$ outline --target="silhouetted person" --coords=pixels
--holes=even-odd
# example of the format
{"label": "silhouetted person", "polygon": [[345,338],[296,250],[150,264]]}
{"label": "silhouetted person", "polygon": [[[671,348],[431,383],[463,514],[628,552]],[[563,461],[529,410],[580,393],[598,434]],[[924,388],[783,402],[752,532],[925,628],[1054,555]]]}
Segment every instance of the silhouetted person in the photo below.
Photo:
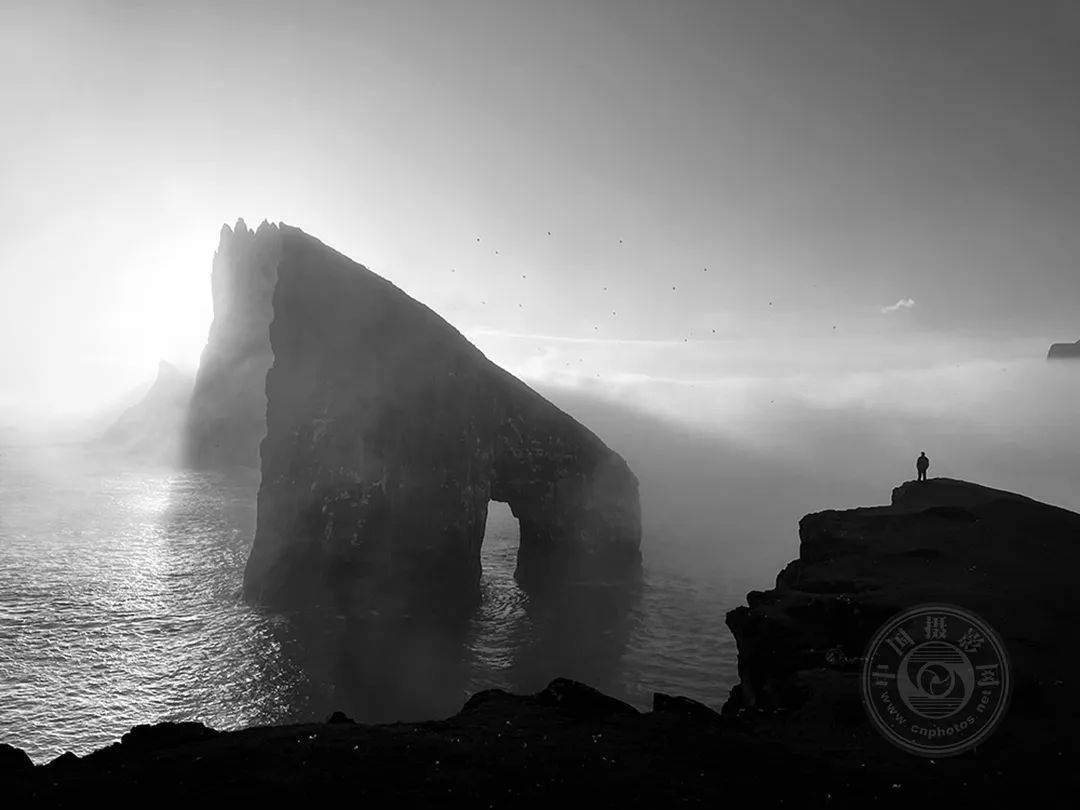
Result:
{"label": "silhouetted person", "polygon": [[916,462],[917,476],[917,480],[921,481],[925,481],[927,477],[927,472],[929,465],[929,460],[925,453],[926,452],[921,452]]}

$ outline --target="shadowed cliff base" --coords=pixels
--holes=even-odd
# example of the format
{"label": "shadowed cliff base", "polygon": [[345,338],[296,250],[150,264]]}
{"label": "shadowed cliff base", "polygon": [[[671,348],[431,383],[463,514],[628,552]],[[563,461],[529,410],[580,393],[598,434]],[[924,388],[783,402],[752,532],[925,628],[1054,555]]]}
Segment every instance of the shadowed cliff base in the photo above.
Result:
{"label": "shadowed cliff base", "polygon": [[1019,774],[1053,771],[1074,749],[1080,703],[1072,674],[1080,664],[1080,654],[1072,640],[1080,613],[1075,596],[1075,573],[1080,562],[1080,515],[1011,493],[951,479],[931,479],[926,482],[908,482],[893,491],[891,506],[813,513],[800,520],[800,555],[778,575],[775,589],[748,593],[747,605],[729,612],[727,620],[738,644],[740,679],[723,711],[760,735],[798,749],[832,751],[840,761],[901,762],[910,758],[879,735],[869,723],[860,698],[860,663],[875,630],[902,610],[929,603],[953,605],[978,615],[1003,638],[1012,674],[1012,699],[1002,723],[976,750],[960,755],[950,769]]}
{"label": "shadowed cliff base", "polygon": [[374,609],[407,613],[424,604],[444,610],[476,601],[480,572],[480,548],[489,501],[507,502],[521,527],[516,577],[524,584],[634,578],[640,571],[641,524],[638,481],[623,459],[586,428],[488,359],[442,318],[388,282],[295,228],[263,224],[254,234],[240,221],[234,231],[224,228],[213,268],[215,317],[193,395],[187,445],[189,462],[201,466],[243,465],[260,434],[261,477],[256,534],[245,575],[245,594],[259,602],[294,607],[327,604],[358,614]]}
{"label": "shadowed cliff base", "polygon": [[[408,615],[392,610],[359,614],[309,608],[286,613],[276,635],[282,661],[303,671],[304,677],[288,719],[299,722],[340,710],[361,722],[421,721],[449,716],[458,710],[472,691],[497,684],[520,692],[541,689],[556,673],[563,673],[588,682],[621,699],[629,699],[621,665],[636,618],[640,589],[630,586],[573,586],[548,583],[543,590],[530,592],[521,619],[507,621],[500,634],[498,650],[477,648],[478,617],[463,610],[417,610]],[[494,672],[478,664],[477,657],[494,655],[500,663]]]}

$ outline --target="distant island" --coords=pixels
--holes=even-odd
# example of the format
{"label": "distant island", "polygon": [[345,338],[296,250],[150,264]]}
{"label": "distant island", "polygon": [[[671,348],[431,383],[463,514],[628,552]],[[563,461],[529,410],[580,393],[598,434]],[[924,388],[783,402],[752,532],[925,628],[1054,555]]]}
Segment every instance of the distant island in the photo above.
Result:
{"label": "distant island", "polygon": [[1056,343],[1051,345],[1047,356],[1050,360],[1073,359],[1080,359],[1080,340],[1074,343]]}
{"label": "distant island", "polygon": [[182,430],[187,418],[193,383],[192,378],[167,361],[160,361],[155,381],[141,400],[124,411],[99,439],[101,445],[134,457],[157,463],[174,463],[180,459]]}

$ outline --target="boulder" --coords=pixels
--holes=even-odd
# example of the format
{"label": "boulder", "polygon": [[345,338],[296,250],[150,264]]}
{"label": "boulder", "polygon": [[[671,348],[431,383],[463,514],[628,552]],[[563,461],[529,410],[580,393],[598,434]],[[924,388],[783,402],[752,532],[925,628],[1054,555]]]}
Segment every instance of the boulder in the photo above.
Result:
{"label": "boulder", "polygon": [[674,696],[658,692],[653,695],[652,711],[667,714],[698,722],[709,723],[718,723],[721,719],[721,715],[706,705],[684,696]]}
{"label": "boulder", "polygon": [[134,727],[122,736],[120,745],[143,751],[154,751],[205,739],[215,736],[218,732],[199,722],[165,722],[154,724],[142,724]]}
{"label": "boulder", "polygon": [[591,718],[611,716],[635,716],[640,713],[632,706],[616,698],[609,696],[590,686],[567,678],[557,678],[549,683],[547,687],[536,696],[540,705],[557,708],[563,712],[579,718]]}
{"label": "boulder", "polygon": [[0,743],[0,775],[13,775],[34,769],[34,764],[25,751],[8,744]]}

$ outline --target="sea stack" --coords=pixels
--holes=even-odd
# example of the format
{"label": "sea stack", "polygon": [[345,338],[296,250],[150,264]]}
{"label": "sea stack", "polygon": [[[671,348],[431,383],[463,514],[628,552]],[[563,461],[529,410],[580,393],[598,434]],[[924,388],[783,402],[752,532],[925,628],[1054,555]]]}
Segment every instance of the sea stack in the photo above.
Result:
{"label": "sea stack", "polygon": [[300,606],[318,603],[384,608],[391,602],[413,605],[415,596],[474,595],[480,577],[480,550],[490,500],[507,502],[521,527],[516,575],[524,583],[633,576],[640,566],[640,506],[637,480],[625,461],[589,430],[487,358],[441,317],[384,279],[294,227],[263,225],[254,234],[239,223],[235,230],[224,229],[214,266],[215,318],[196,389],[190,446],[193,460],[242,463],[262,437],[257,528],[244,579],[249,598],[273,604]]}
{"label": "sea stack", "polygon": [[1080,341],[1073,343],[1056,343],[1051,345],[1047,357],[1051,360],[1069,359],[1080,360]]}
{"label": "sea stack", "polygon": [[265,434],[265,377],[272,360],[268,334],[280,236],[278,227],[264,221],[254,232],[240,218],[233,229],[222,227],[218,249],[214,256],[211,280],[214,316],[207,343],[201,357],[185,429],[183,458],[187,466],[202,469],[259,468],[259,443]]}

